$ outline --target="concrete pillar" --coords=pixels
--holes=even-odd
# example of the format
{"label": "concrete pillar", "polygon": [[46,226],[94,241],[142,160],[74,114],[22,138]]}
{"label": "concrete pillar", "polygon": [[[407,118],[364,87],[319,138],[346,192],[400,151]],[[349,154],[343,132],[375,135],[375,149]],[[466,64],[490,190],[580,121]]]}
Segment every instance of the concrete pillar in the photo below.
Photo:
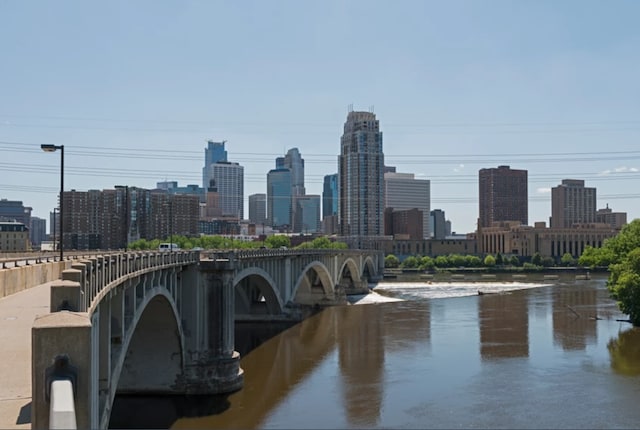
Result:
{"label": "concrete pillar", "polygon": [[71,365],[77,369],[77,376],[74,386],[74,394],[77,428],[97,428],[90,405],[92,397],[97,393],[92,393],[90,373],[91,359],[91,325],[88,314],[63,311],[37,317],[32,327],[32,402],[31,417],[32,429],[49,429],[49,412],[50,404],[47,398],[46,370],[52,366],[54,359],[58,356],[67,354]]}
{"label": "concrete pillar", "polygon": [[57,312],[63,310],[67,310],[76,312],[85,310],[82,290],[80,282],[68,280],[55,281],[51,286],[50,291],[50,312]]}
{"label": "concrete pillar", "polygon": [[[195,350],[187,350],[184,375],[178,382],[178,389],[186,394],[216,394],[233,392],[241,388],[243,384],[243,372],[240,368],[240,356],[234,349],[234,331],[235,327],[233,277],[234,273],[233,260],[201,260],[199,265],[201,273],[201,296],[199,300],[189,303],[194,307],[190,312],[200,315],[204,320],[205,324],[197,327],[188,327],[185,331],[199,328],[205,330],[201,336],[197,336],[201,341]],[[194,332],[189,335],[194,336]]]}

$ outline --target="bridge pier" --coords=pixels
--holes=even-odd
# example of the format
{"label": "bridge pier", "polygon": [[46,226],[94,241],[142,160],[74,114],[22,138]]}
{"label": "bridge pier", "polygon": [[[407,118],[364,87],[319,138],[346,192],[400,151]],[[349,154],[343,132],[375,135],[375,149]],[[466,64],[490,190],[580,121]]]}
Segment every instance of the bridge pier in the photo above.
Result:
{"label": "bridge pier", "polygon": [[240,366],[240,354],[234,350],[235,341],[234,336],[235,323],[234,306],[234,287],[233,283],[234,261],[227,259],[208,260],[202,259],[198,266],[201,276],[201,283],[194,279],[191,290],[195,287],[196,291],[183,295],[183,314],[186,318],[183,324],[185,335],[185,361],[184,372],[178,383],[177,390],[188,394],[212,394],[227,393],[239,390],[244,382],[243,372]]}

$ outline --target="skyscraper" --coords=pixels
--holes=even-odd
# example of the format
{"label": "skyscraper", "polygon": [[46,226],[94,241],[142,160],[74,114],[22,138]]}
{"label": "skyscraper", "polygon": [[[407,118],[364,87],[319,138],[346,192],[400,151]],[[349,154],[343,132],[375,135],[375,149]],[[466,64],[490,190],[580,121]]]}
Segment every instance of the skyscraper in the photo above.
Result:
{"label": "skyscraper", "polygon": [[382,235],[383,231],[384,178],[383,177],[384,161],[382,133],[379,129],[379,122],[373,112],[349,111],[344,127],[344,131],[341,140],[341,151],[338,158],[339,164],[339,219],[341,235],[346,236],[377,236]]}
{"label": "skyscraper", "polygon": [[406,210],[415,208],[423,212],[422,225],[423,238],[429,238],[430,234],[430,181],[423,179],[415,179],[414,174],[408,173],[404,173],[388,172],[384,174],[385,193],[384,191],[385,201],[384,207],[396,210]]}
{"label": "skyscraper", "polygon": [[209,140],[206,148],[205,149],[205,161],[203,169],[203,175],[202,186],[205,191],[210,185],[209,168],[210,165],[220,161],[224,162],[228,161],[227,158],[227,152],[225,149],[225,145],[226,141],[218,142],[214,142]]}
{"label": "skyscraper", "polygon": [[266,194],[262,193],[257,193],[249,196],[249,221],[255,224],[264,224],[266,221]]}
{"label": "skyscraper", "polygon": [[300,225],[300,233],[310,234],[320,232],[320,195],[305,195],[297,198],[296,203],[297,208],[296,211],[296,225]]}
{"label": "skyscraper", "polygon": [[430,219],[431,223],[430,226],[433,239],[438,240],[444,239],[447,234],[446,220],[444,211],[440,209],[433,209],[430,214]]}
{"label": "skyscraper", "polygon": [[330,175],[325,175],[324,177],[322,199],[322,218],[330,216],[338,216],[338,210],[339,193],[338,186],[338,174],[332,174]]}
{"label": "skyscraper", "polygon": [[560,185],[552,188],[551,193],[551,205],[552,212],[550,222],[550,227],[555,228],[570,228],[576,223],[591,223],[596,222],[596,214],[597,210],[596,201],[596,188],[584,187],[584,180],[564,179]]}
{"label": "skyscraper", "polygon": [[205,163],[203,169],[203,191],[209,188],[213,179],[219,195],[219,206],[223,216],[233,217],[242,220],[244,213],[244,167],[236,163],[227,161],[227,152],[225,148],[226,141],[218,142],[208,141],[208,146],[205,150]]}
{"label": "skyscraper", "polygon": [[296,202],[297,198],[305,195],[304,176],[304,160],[299,152],[298,148],[290,148],[284,157],[278,157],[276,160],[276,169],[289,169],[291,176],[291,220],[290,224],[293,232],[302,232],[302,226],[296,222],[300,219],[296,214],[298,206]]}
{"label": "skyscraper", "polygon": [[237,163],[221,161],[209,165],[208,182],[212,179],[214,179],[219,197],[219,205],[223,216],[233,217],[242,220],[244,213],[244,168]]}
{"label": "skyscraper", "polygon": [[512,169],[508,166],[504,165],[497,168],[490,168],[480,169],[479,174],[479,227],[491,227],[492,223],[498,221],[518,221],[524,225],[528,225],[528,196],[527,171]]}
{"label": "skyscraper", "polygon": [[280,169],[273,169],[268,172],[267,177],[267,214],[268,222],[272,227],[287,230],[291,228],[292,201],[291,173],[289,169],[284,168]]}

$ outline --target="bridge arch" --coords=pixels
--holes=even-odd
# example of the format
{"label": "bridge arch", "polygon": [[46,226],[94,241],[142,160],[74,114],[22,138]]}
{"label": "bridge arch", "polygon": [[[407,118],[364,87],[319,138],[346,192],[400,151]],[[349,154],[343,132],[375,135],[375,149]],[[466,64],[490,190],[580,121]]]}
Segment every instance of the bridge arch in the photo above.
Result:
{"label": "bridge arch", "polygon": [[138,307],[138,311],[133,316],[130,327],[122,340],[121,349],[112,344],[112,349],[119,350],[119,354],[112,354],[112,359],[115,361],[109,382],[108,397],[100,404],[102,428],[107,428],[115,395],[119,393],[159,393],[167,394],[174,393],[173,387],[184,370],[184,338],[178,311],[173,299],[165,288],[157,286],[150,289]]}
{"label": "bridge arch", "polygon": [[250,267],[243,270],[235,276],[233,283],[235,294],[235,305],[236,315],[243,315],[259,313],[280,314],[283,312],[284,305],[278,291],[276,282],[273,279],[266,271],[258,267]]}
{"label": "bridge arch", "polygon": [[296,303],[305,304],[310,301],[317,302],[314,298],[321,294],[324,298],[333,298],[335,291],[335,285],[331,278],[330,272],[324,264],[318,261],[315,261],[305,266],[295,283],[292,293],[293,301]]}
{"label": "bridge arch", "polygon": [[369,282],[371,282],[376,275],[377,271],[372,256],[367,256],[363,262],[362,272],[360,278]]}
{"label": "bridge arch", "polygon": [[351,258],[347,258],[343,263],[340,269],[336,274],[335,285],[341,285],[347,287],[358,285],[360,281],[360,270],[357,263]]}

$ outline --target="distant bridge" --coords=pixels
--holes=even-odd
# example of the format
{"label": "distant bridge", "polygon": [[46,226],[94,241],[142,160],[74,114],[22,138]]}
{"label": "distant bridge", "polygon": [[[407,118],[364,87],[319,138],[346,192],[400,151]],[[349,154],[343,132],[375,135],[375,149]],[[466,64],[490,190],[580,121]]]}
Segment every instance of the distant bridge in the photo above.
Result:
{"label": "distant bridge", "polygon": [[256,250],[251,251],[199,252],[127,252],[77,260],[51,288],[50,314],[37,318],[33,327],[32,371],[32,428],[48,428],[52,379],[69,379],[73,381],[75,410],[78,427],[107,428],[115,395],[119,393],[175,394],[215,394],[231,392],[242,388],[243,372],[239,365],[240,357],[234,349],[234,322],[240,320],[273,319],[301,319],[307,308],[344,303],[346,293],[368,291],[368,282],[379,279],[383,273],[384,257],[381,251],[341,250]]}

